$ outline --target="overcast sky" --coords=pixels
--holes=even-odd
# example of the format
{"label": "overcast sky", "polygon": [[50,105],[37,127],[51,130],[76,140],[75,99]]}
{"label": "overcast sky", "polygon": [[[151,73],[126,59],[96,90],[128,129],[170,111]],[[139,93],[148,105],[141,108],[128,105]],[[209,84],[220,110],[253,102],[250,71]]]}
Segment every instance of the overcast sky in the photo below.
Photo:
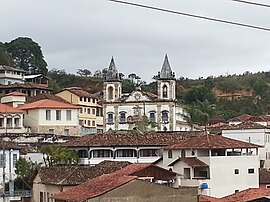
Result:
{"label": "overcast sky", "polygon": [[[149,81],[161,68],[166,52],[172,68],[178,78],[182,76],[190,78],[224,75],[228,72],[230,74],[241,74],[246,71],[254,72],[270,70],[270,32],[256,30],[212,22],[166,13],[113,3],[105,0],[1,0],[0,13],[0,41],[7,42],[21,36],[31,38],[40,45],[49,68],[65,69],[67,73],[76,73],[78,68],[87,68],[92,71],[108,67],[111,57],[113,56],[119,72],[123,72],[126,76],[133,72],[141,76],[143,80]],[[270,8],[259,7],[242,4],[227,0],[128,0],[132,2],[141,3],[182,12],[190,13],[261,26],[270,28]],[[252,0],[262,3],[269,3],[269,0]]]}

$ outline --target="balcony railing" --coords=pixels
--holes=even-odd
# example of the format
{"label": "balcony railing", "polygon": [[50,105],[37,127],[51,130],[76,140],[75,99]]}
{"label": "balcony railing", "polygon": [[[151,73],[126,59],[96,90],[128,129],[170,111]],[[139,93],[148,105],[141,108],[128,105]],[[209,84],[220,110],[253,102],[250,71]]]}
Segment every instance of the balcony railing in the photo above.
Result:
{"label": "balcony railing", "polygon": [[24,190],[22,191],[6,191],[5,193],[1,192],[0,191],[0,196],[3,197],[3,196],[8,197],[31,197],[32,195],[32,191],[30,190]]}

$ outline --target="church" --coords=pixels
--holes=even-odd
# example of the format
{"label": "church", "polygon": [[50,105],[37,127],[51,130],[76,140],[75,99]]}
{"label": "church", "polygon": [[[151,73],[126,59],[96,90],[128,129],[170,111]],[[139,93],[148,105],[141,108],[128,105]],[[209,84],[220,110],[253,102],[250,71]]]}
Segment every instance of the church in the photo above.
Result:
{"label": "church", "polygon": [[128,94],[122,94],[122,82],[117,69],[113,57],[111,60],[104,83],[103,90],[103,105],[104,127],[105,131],[112,130],[129,130],[136,129],[142,132],[151,130],[156,131],[187,131],[191,129],[183,118],[182,114],[184,113],[183,107],[178,104],[176,98],[176,81],[174,72],[172,72],[167,55],[166,54],[161,70],[156,77],[157,83],[157,94],[143,91],[139,86],[132,92]]}

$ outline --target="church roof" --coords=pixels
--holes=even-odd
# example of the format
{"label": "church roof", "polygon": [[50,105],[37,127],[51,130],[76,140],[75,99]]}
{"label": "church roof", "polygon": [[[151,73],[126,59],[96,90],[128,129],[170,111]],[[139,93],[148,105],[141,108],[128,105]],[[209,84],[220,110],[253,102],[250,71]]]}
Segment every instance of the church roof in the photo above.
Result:
{"label": "church roof", "polygon": [[165,57],[162,67],[161,72],[159,72],[158,77],[158,79],[175,79],[175,77],[174,72],[172,72],[169,62],[167,54],[166,53]]}
{"label": "church roof", "polygon": [[110,62],[108,70],[106,74],[106,81],[119,81],[120,79],[116,66],[114,60],[114,58],[112,57]]}

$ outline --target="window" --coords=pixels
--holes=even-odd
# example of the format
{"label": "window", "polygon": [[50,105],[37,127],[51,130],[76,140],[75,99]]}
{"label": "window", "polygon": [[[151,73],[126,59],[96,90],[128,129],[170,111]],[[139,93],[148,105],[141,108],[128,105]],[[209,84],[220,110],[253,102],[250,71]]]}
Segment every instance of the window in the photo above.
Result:
{"label": "window", "polygon": [[184,168],[184,179],[190,179],[191,177],[190,172],[190,168]]}
{"label": "window", "polygon": [[84,102],[87,102],[87,98],[85,96],[84,98]]}
{"label": "window", "polygon": [[95,109],[92,109],[92,114],[95,114]]}
{"label": "window", "polygon": [[18,157],[17,154],[13,154],[13,166],[14,168],[17,161]]}
{"label": "window", "polygon": [[80,113],[83,113],[83,109],[81,107],[80,109]]}
{"label": "window", "polygon": [[43,192],[40,192],[39,202],[43,202],[44,198],[43,197]]}
{"label": "window", "polygon": [[95,121],[92,121],[92,126],[95,126]]}
{"label": "window", "polygon": [[163,111],[162,114],[162,122],[167,123],[168,121],[168,111]]}
{"label": "window", "polygon": [[14,118],[14,127],[18,127],[16,128],[20,127],[20,118]]}
{"label": "window", "polygon": [[54,129],[49,129],[48,132],[50,134],[54,134]]}
{"label": "window", "polygon": [[46,120],[51,120],[51,110],[46,110]]}
{"label": "window", "polygon": [[250,168],[249,170],[248,168],[248,174],[254,174],[255,172],[254,168]]}
{"label": "window", "polygon": [[93,98],[93,103],[96,103],[96,99]]}
{"label": "window", "polygon": [[83,97],[80,97],[80,101],[83,101]]}
{"label": "window", "polygon": [[56,120],[61,120],[61,110],[56,110]]}
{"label": "window", "polygon": [[88,114],[92,113],[90,112],[90,108],[88,108],[87,111]]}
{"label": "window", "polygon": [[235,174],[239,174],[239,169],[235,169],[234,172]]}
{"label": "window", "polygon": [[113,115],[114,114],[110,113],[108,115],[108,123],[113,123]]}
{"label": "window", "polygon": [[64,135],[69,136],[69,129],[64,129]]}
{"label": "window", "polygon": [[239,192],[239,190],[235,190],[235,193]]}
{"label": "window", "polygon": [[97,158],[112,157],[113,155],[113,154],[111,150],[94,150],[92,151],[93,157],[93,158]]}
{"label": "window", "polygon": [[172,158],[172,150],[168,150],[168,158]]}
{"label": "window", "polygon": [[140,157],[153,157],[161,155],[159,154],[159,150],[157,149],[143,149],[139,151],[139,152]]}
{"label": "window", "polygon": [[12,118],[7,118],[6,121],[7,121],[6,126],[9,128],[13,127],[12,126]]}
{"label": "window", "polygon": [[116,157],[137,157],[137,155],[136,150],[130,149],[119,149],[121,150],[117,150],[116,153]]}
{"label": "window", "polygon": [[113,98],[113,88],[111,85],[108,89],[108,100],[112,100]]}
{"label": "window", "polygon": [[120,123],[126,122],[126,113],[124,112],[120,112]]}
{"label": "window", "polygon": [[5,160],[4,156],[2,155],[4,154],[0,154],[0,167],[2,168],[4,164]]}
{"label": "window", "polygon": [[91,122],[92,121],[88,120],[88,126],[91,126]]}
{"label": "window", "polygon": [[86,150],[79,150],[78,153],[79,158],[88,158],[88,151]]}
{"label": "window", "polygon": [[155,116],[155,112],[150,112],[149,120],[152,122],[155,122],[156,120]]}
{"label": "window", "polygon": [[168,96],[168,88],[165,84],[162,88],[162,92],[163,98],[167,98]]}
{"label": "window", "polygon": [[91,100],[92,99],[88,98],[88,102],[91,102]]}
{"label": "window", "polygon": [[71,110],[67,110],[66,113],[66,119],[67,121],[71,121]]}

